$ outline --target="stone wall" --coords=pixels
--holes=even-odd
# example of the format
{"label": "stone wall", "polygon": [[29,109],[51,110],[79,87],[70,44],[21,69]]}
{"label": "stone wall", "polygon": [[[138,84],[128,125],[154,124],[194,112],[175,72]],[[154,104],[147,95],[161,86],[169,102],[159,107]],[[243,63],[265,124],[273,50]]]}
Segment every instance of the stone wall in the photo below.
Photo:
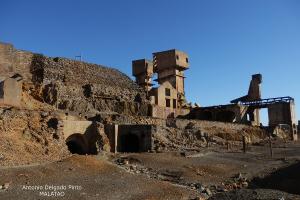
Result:
{"label": "stone wall", "polygon": [[64,110],[68,110],[83,113],[112,112],[131,115],[148,115],[148,108],[145,91],[136,84],[127,76],[116,69],[110,68],[104,66],[77,61],[64,58],[51,58],[38,54],[16,49],[11,44],[0,43],[0,77],[7,77],[18,72],[23,78],[25,87],[25,91],[38,100]]}
{"label": "stone wall", "polygon": [[31,71],[32,61],[34,54],[30,52],[16,49],[11,44],[3,43],[0,42],[0,72],[1,76],[6,76],[4,77],[10,76],[16,73],[22,74],[23,78],[27,80],[31,80],[32,76]]}

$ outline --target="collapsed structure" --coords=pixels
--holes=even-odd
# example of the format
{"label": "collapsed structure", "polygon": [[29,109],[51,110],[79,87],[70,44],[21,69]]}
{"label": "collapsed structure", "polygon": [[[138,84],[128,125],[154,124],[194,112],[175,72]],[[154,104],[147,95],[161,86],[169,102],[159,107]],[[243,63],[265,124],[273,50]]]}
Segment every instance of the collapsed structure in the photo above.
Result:
{"label": "collapsed structure", "polygon": [[[207,107],[191,106],[186,100],[185,96],[184,71],[189,68],[189,59],[187,54],[176,49],[153,53],[153,60],[140,59],[132,62],[132,72],[136,79],[136,83],[118,70],[102,66],[58,57],[50,58],[43,55],[15,49],[11,44],[0,43],[0,111],[10,117],[20,117],[22,112],[26,112],[27,120],[32,115],[36,117],[36,124],[22,123],[22,127],[16,129],[26,136],[34,134],[28,138],[35,138],[43,145],[48,141],[57,140],[59,145],[64,141],[72,153],[96,153],[102,150],[113,152],[143,152],[152,150],[162,143],[154,139],[154,135],[161,137],[157,133],[157,123],[165,128],[169,118],[178,120],[178,124],[188,124],[190,119],[227,122],[260,126],[259,109],[267,107],[269,112],[270,128],[285,124],[291,128],[293,139],[297,139],[297,128],[295,119],[294,100],[290,97],[266,99],[261,99],[260,85],[262,81],[262,76],[258,74],[252,76],[249,91],[247,95],[237,99],[226,105]],[[201,131],[193,131],[182,126],[182,134],[192,134],[195,139],[203,138]],[[245,126],[239,126],[238,130],[246,130]],[[158,82],[158,87],[154,87],[153,81]],[[173,130],[166,129],[171,135]],[[48,146],[44,151],[49,154]],[[48,130],[53,135],[47,136]],[[1,122],[5,125],[8,120]],[[3,132],[7,131],[5,126]],[[156,75],[157,79],[153,80]]]}
{"label": "collapsed structure", "polygon": [[[135,141],[134,145],[139,147],[131,148],[137,151],[147,151],[151,149],[151,138],[148,133],[153,133],[152,128],[147,125],[135,126],[133,116],[148,116],[149,108],[149,102],[146,98],[146,92],[131,80],[129,77],[117,70],[103,66],[56,57],[57,58],[50,58],[43,55],[16,49],[10,44],[0,43],[0,108],[5,112],[13,108],[19,109],[10,112],[16,112],[38,110],[42,116],[45,111],[51,111],[52,118],[46,125],[56,130],[52,138],[64,138],[71,152],[84,154],[97,152],[97,145],[104,146],[98,142],[111,143],[111,147],[105,149],[113,152],[116,150],[123,151],[132,149],[127,147],[123,140],[131,141]],[[118,121],[119,131],[107,128],[106,126],[110,126],[114,121]],[[143,146],[144,143],[149,145]]]}
{"label": "collapsed structure", "polygon": [[[267,107],[269,120],[269,128],[273,130],[283,125],[287,125],[292,139],[297,141],[297,129],[294,98],[290,97],[282,97],[262,99],[261,94],[262,74],[253,74],[247,95],[238,98],[231,101],[230,104],[206,107],[192,107],[188,105],[185,99],[184,84],[184,70],[188,69],[189,65],[188,55],[181,51],[173,49],[161,52],[153,53],[153,62],[145,59],[135,60],[132,63],[133,74],[136,78],[136,82],[147,91],[148,98],[151,99],[151,117],[165,118],[181,116],[190,119],[194,119],[227,122],[248,124],[254,126],[261,126],[259,110]],[[153,88],[152,78],[157,72],[157,80],[159,87]]]}
{"label": "collapsed structure", "polygon": [[268,127],[272,133],[273,129],[284,127],[283,125],[288,126],[289,131],[293,140],[297,140],[298,133],[297,128],[295,110],[295,103],[293,97],[281,97],[262,99],[261,94],[260,84],[262,83],[262,74],[256,74],[252,75],[252,79],[249,87],[248,94],[239,98],[232,100],[231,104],[215,106],[208,107],[194,108],[189,115],[190,118],[203,120],[218,121],[237,123],[241,123],[248,124],[254,126],[262,126],[259,113],[260,109],[268,109],[268,120],[269,118]]}
{"label": "collapsed structure", "polygon": [[[136,83],[145,89],[147,93],[147,95],[151,102],[150,116],[154,117],[163,118],[176,117],[180,115],[185,115],[189,113],[189,109],[186,104],[184,86],[184,71],[188,69],[189,65],[189,60],[187,54],[181,51],[174,49],[171,50],[153,53],[153,61],[145,59],[136,60],[132,61],[132,69],[133,75],[136,79]],[[159,87],[151,87],[154,85],[152,81],[154,74],[157,74],[157,79],[155,80],[159,85]]]}

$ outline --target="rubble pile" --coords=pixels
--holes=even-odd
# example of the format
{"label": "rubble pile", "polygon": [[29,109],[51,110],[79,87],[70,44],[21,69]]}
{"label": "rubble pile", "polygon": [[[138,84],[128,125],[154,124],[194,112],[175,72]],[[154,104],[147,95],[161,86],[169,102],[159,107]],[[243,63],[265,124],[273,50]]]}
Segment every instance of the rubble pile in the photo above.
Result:
{"label": "rubble pile", "polygon": [[164,126],[160,125],[157,126],[157,130],[153,137],[155,146],[154,149],[159,152],[160,151],[172,151],[176,150],[191,151],[196,151],[204,147],[208,147],[212,145],[219,145],[224,146],[229,143],[232,145],[241,145],[242,140],[242,136],[247,136],[247,143],[256,143],[267,137],[267,135],[264,130],[263,130],[258,127],[252,127],[244,125],[238,124],[231,124],[219,122],[197,121],[178,119],[174,120],[170,121]]}
{"label": "rubble pile", "polygon": [[59,130],[58,126],[55,122],[56,117],[54,113],[47,111],[39,111],[21,110],[13,108],[1,108],[0,111],[0,150],[1,154],[0,159],[0,165],[2,166],[23,165],[35,163],[42,163],[46,161],[50,161],[59,160],[68,155],[69,155],[64,139]]}
{"label": "rubble pile", "polygon": [[199,198],[206,199],[218,193],[226,192],[234,190],[239,189],[247,188],[248,186],[247,178],[240,173],[236,176],[224,183],[207,185],[200,182],[188,182],[182,178],[182,173],[184,172],[174,170],[170,170],[166,169],[158,170],[143,166],[143,164],[137,159],[130,157],[123,156],[113,160],[117,165],[129,173],[143,175],[148,177],[148,178],[160,180],[169,182],[173,184],[182,186],[190,190],[196,191],[199,195]]}

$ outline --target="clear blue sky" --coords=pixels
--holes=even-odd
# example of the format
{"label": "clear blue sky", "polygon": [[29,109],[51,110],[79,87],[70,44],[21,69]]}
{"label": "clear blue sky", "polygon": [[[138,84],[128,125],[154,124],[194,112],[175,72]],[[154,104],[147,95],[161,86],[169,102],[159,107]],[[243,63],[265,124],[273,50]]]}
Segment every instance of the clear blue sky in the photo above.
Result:
{"label": "clear blue sky", "polygon": [[[58,56],[72,58],[81,52],[85,61],[116,67],[126,74],[131,75],[131,60],[145,57],[152,58],[152,52],[175,48],[187,52],[190,57],[190,68],[186,73],[186,93],[188,100],[198,103],[203,106],[228,103],[232,99],[246,94],[252,73],[263,73],[262,94],[264,98],[290,95],[294,97],[297,103],[300,99],[299,89],[300,85],[300,1],[296,0],[182,0],[86,0],[77,1],[49,0],[24,1],[3,0],[0,3],[0,41],[14,43],[16,48],[42,53],[49,56]],[[297,108],[298,117],[300,114],[300,103]]]}

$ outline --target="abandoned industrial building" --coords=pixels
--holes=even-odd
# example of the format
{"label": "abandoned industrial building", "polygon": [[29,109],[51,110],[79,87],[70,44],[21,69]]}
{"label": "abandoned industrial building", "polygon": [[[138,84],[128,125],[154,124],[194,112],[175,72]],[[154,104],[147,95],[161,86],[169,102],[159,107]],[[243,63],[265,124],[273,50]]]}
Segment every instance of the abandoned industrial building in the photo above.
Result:
{"label": "abandoned industrial building", "polygon": [[[62,171],[67,174],[80,169],[87,170],[95,176],[107,171],[109,175],[107,180],[111,180],[110,176],[117,176],[118,181],[127,181],[128,174],[114,175],[124,170],[132,175],[137,174],[144,175],[148,178],[179,185],[185,190],[187,189],[202,195],[207,199],[220,191],[219,186],[204,186],[196,181],[201,178],[206,177],[213,180],[217,180],[216,176],[226,176],[236,182],[221,183],[221,187],[230,190],[248,187],[248,183],[241,173],[235,178],[236,169],[252,171],[257,168],[251,159],[255,159],[263,169],[285,164],[288,159],[275,157],[273,160],[265,155],[267,145],[272,159],[274,151],[272,145],[278,143],[284,155],[288,155],[291,149],[285,149],[289,144],[296,145],[300,128],[300,121],[296,120],[295,101],[291,96],[263,98],[261,86],[263,82],[263,74],[252,74],[247,94],[231,101],[224,105],[200,106],[189,102],[186,96],[184,71],[189,69],[190,65],[188,53],[175,49],[153,53],[151,59],[138,59],[132,61],[132,73],[135,81],[116,69],[90,63],[58,57],[53,58],[38,54],[16,49],[10,44],[0,42],[0,132],[2,136],[0,142],[0,163],[5,166],[16,165],[27,165],[31,163],[56,163],[55,169],[67,165]],[[262,125],[260,115],[261,109],[266,109],[268,117],[268,126]],[[26,171],[15,177],[27,180]],[[272,164],[264,164],[267,159]],[[229,158],[228,164],[222,162]],[[111,172],[117,165],[117,171]],[[0,190],[6,187],[0,184]],[[243,166],[250,165],[249,169]],[[257,152],[257,148],[263,148]],[[278,147],[275,152],[279,152]]]}
{"label": "abandoned industrial building", "polygon": [[[136,83],[145,88],[147,92],[148,97],[151,101],[151,117],[166,118],[179,116],[192,119],[227,122],[248,124],[254,126],[261,126],[259,111],[264,108],[268,108],[269,126],[272,130],[283,124],[288,125],[292,140],[297,140],[298,135],[294,99],[291,97],[280,97],[264,99],[261,98],[261,92],[262,74],[253,74],[250,82],[248,94],[239,98],[232,100],[230,104],[207,107],[194,107],[188,106],[185,96],[184,87],[184,70],[188,69],[189,65],[189,60],[186,53],[174,49],[174,50],[153,53],[153,62],[145,59],[132,61],[133,74],[136,78]],[[152,77],[156,72],[158,79],[156,80],[159,84],[159,88],[152,88]]]}
{"label": "abandoned industrial building", "polygon": [[299,115],[300,57],[300,0],[255,1],[222,0],[210,1],[156,0],[150,1],[132,0],[67,1],[63,0],[29,1],[2,0],[0,6],[0,200],[185,200],[300,200],[300,119]]}
{"label": "abandoned industrial building", "polygon": [[[269,123],[268,130],[273,131],[281,127],[287,127],[290,134],[290,139],[297,140],[298,129],[295,112],[295,103],[293,97],[281,97],[262,99],[261,92],[262,74],[254,74],[251,79],[248,94],[239,98],[232,100],[229,104],[206,107],[192,106],[185,98],[184,71],[189,68],[189,58],[187,54],[175,49],[153,53],[153,60],[141,59],[132,61],[132,74],[135,78],[136,85],[127,77],[115,70],[82,62],[59,58],[49,58],[42,55],[15,49],[11,44],[0,43],[0,106],[5,107],[11,107],[30,109],[36,109],[45,103],[55,111],[55,116],[49,124],[57,124],[52,128],[57,129],[57,135],[62,135],[71,152],[82,154],[96,154],[100,145],[103,150],[113,152],[144,152],[151,151],[154,146],[152,138],[156,130],[155,125],[150,123],[144,124],[131,123],[127,120],[117,123],[112,121],[121,116],[147,116],[154,120],[158,119],[165,120],[174,118],[226,122],[251,125],[252,126],[261,126],[259,113],[260,109],[268,108]],[[87,74],[87,79],[81,79],[80,73]],[[153,81],[157,81],[158,87],[153,87]],[[157,73],[157,80],[152,79]],[[98,78],[99,74],[102,78]]]}

